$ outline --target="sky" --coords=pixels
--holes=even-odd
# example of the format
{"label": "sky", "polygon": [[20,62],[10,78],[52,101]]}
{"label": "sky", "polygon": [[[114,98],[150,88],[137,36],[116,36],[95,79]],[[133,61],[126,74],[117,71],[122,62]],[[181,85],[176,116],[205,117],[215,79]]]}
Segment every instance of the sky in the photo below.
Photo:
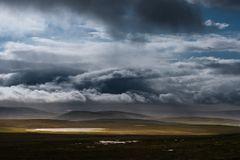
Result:
{"label": "sky", "polygon": [[203,104],[214,105],[219,104],[240,105],[240,0],[234,0],[67,0],[20,0],[0,0],[0,103],[49,104],[53,103],[62,104],[74,103],[85,104],[91,103],[104,104],[176,104]]}

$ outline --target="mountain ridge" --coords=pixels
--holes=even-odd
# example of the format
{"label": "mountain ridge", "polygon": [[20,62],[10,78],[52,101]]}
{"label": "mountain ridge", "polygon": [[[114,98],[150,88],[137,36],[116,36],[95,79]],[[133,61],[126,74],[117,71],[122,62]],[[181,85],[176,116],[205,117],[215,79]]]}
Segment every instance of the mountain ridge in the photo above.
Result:
{"label": "mountain ridge", "polygon": [[52,113],[37,109],[25,107],[10,107],[0,106],[0,119],[21,119],[38,118],[48,118],[52,116],[54,114]]}
{"label": "mountain ridge", "polygon": [[133,113],[129,112],[113,111],[100,111],[96,112],[88,111],[72,111],[65,113],[59,116],[58,115],[58,119],[69,120],[88,120],[105,119],[145,119],[149,118],[149,116],[141,114]]}

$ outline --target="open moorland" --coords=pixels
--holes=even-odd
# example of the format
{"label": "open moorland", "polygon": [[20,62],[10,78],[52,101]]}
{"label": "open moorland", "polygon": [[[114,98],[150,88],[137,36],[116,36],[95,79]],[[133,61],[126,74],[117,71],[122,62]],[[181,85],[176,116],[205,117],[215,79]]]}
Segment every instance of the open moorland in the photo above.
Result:
{"label": "open moorland", "polygon": [[5,133],[49,133],[53,134],[57,133],[64,134],[82,134],[105,135],[208,135],[229,134],[233,134],[240,133],[240,127],[234,126],[215,125],[197,124],[188,124],[172,122],[167,122],[147,120],[119,119],[104,119],[100,120],[78,121],[56,120],[9,120],[0,120],[0,132]]}
{"label": "open moorland", "polygon": [[55,134],[18,133],[0,133],[0,159],[5,160],[240,160],[240,135],[195,136],[133,136],[127,135],[123,136],[97,135],[77,135]]}
{"label": "open moorland", "polygon": [[62,120],[0,120],[0,159],[7,160],[97,160],[240,160],[240,128],[235,126],[211,125],[172,123],[167,122],[144,120],[123,120],[118,119],[112,120],[71,121]]}

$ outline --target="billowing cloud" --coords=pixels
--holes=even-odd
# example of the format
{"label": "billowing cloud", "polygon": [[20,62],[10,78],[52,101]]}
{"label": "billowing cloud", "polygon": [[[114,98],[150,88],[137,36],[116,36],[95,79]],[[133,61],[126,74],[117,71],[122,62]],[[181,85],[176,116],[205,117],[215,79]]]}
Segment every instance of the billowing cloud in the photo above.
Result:
{"label": "billowing cloud", "polygon": [[9,87],[0,87],[0,100],[3,101],[11,101],[29,103],[47,103],[60,102],[79,101],[83,102],[85,101],[85,97],[80,93],[76,91],[61,91],[49,92],[42,90],[32,90],[27,88],[23,86],[13,86]]}
{"label": "billowing cloud", "polygon": [[[142,69],[135,68],[109,69],[94,71],[88,71],[74,75],[62,77],[58,75],[52,80],[41,81],[27,85],[23,84],[9,85],[1,86],[0,91],[1,96],[0,101],[11,101],[29,103],[61,103],[70,102],[87,103],[91,102],[100,103],[168,103],[199,104],[211,104],[220,103],[239,104],[240,88],[240,73],[236,70],[239,66],[240,62],[239,60],[228,60],[213,58],[195,58],[183,61],[173,62],[168,62],[168,68],[160,67],[156,68]],[[13,81],[16,76],[15,74],[1,74],[0,78],[1,82],[7,83],[9,81]],[[235,67],[235,72],[229,71],[234,69]]]}
{"label": "billowing cloud", "polygon": [[205,23],[205,26],[210,27],[215,27],[221,30],[228,28],[230,25],[226,23],[224,23],[214,22],[214,21],[209,19],[209,21],[208,19]]}

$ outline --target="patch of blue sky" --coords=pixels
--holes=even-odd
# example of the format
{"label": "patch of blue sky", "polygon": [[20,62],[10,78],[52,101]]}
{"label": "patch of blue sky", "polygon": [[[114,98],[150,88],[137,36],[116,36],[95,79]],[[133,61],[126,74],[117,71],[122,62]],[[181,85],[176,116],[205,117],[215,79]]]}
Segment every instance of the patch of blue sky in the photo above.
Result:
{"label": "patch of blue sky", "polygon": [[216,8],[211,8],[203,7],[202,12],[204,21],[210,19],[215,21],[216,22],[222,23],[226,23],[230,25],[227,29],[223,30],[216,30],[216,32],[233,32],[240,31],[240,21],[238,20],[240,16],[240,11],[238,10],[231,10]]}
{"label": "patch of blue sky", "polygon": [[207,57],[211,57],[223,59],[240,59],[240,52],[193,52],[191,53],[184,53],[180,55],[178,55],[178,59],[188,59],[194,57],[194,58]]}

